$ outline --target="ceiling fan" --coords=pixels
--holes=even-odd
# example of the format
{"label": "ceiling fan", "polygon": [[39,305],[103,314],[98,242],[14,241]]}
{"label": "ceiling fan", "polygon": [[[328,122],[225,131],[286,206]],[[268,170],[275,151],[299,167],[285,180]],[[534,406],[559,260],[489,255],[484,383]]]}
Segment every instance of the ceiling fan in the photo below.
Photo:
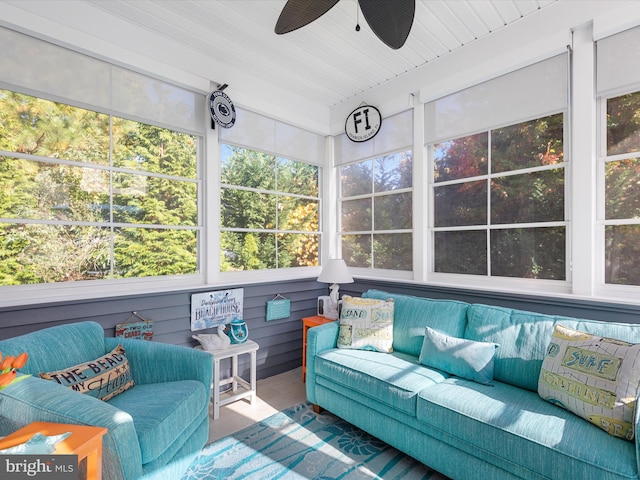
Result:
{"label": "ceiling fan", "polygon": [[[398,49],[402,47],[407,39],[411,29],[415,13],[415,0],[358,0],[360,8],[368,24],[379,39],[392,49]],[[314,21],[330,10],[340,0],[288,0],[283,9],[277,21],[275,28],[275,33],[280,34],[288,33],[304,26]],[[355,30],[360,30],[358,25]]]}

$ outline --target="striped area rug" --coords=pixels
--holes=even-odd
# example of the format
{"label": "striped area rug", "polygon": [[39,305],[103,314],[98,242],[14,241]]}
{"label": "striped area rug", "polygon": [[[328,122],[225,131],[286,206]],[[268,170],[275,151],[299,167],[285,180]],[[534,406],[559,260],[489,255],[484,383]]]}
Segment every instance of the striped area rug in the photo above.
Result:
{"label": "striped area rug", "polygon": [[446,478],[413,459],[328,412],[319,415],[314,413],[310,404],[302,403],[274,415],[265,420],[206,446],[187,471],[182,480],[229,479],[263,480],[274,479],[361,480],[365,479],[404,480],[446,480]]}

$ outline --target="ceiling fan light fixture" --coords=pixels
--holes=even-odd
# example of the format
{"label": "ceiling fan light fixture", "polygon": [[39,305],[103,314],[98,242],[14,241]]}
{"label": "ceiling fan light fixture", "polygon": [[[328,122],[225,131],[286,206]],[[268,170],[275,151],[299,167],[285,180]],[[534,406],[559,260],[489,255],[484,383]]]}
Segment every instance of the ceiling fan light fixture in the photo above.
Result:
{"label": "ceiling fan light fixture", "polygon": [[[368,24],[379,39],[392,49],[400,49],[406,41],[411,30],[415,14],[415,0],[359,0],[359,5]],[[339,0],[288,0],[280,14],[275,27],[275,33],[280,34],[288,33],[309,24],[323,15],[336,5]],[[360,30],[359,22],[356,26],[356,31]]]}

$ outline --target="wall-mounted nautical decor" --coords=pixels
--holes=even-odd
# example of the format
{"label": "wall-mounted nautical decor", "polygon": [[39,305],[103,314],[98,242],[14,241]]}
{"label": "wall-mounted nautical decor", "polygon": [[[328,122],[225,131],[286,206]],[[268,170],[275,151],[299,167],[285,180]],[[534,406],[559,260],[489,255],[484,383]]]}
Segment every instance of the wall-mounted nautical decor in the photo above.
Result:
{"label": "wall-mounted nautical decor", "polygon": [[266,321],[288,318],[290,315],[290,300],[286,298],[280,294],[277,294],[273,299],[267,302]]}
{"label": "wall-mounted nautical decor", "polygon": [[208,98],[208,104],[211,117],[213,121],[224,128],[230,128],[234,125],[236,118],[236,112],[233,103],[227,94],[222,91],[229,85],[224,84],[210,94]]}
{"label": "wall-mounted nautical decor", "polygon": [[195,294],[191,295],[191,330],[195,331],[214,327],[220,325],[231,323],[235,319],[241,319],[243,315],[243,288],[227,290]]}
{"label": "wall-mounted nautical decor", "polygon": [[350,113],[345,122],[345,132],[348,138],[355,142],[364,142],[374,137],[380,130],[382,119],[380,112],[376,107],[369,105],[361,105]]}
{"label": "wall-mounted nautical decor", "polygon": [[115,337],[119,337],[131,339],[139,339],[151,341],[153,337],[153,322],[144,318],[136,312],[134,310],[124,323],[118,324],[115,327]]}

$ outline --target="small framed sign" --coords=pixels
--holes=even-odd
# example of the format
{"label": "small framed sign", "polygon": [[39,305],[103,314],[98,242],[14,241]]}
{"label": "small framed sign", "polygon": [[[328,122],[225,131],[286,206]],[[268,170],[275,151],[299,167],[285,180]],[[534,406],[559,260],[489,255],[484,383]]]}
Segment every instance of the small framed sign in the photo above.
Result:
{"label": "small framed sign", "polygon": [[231,323],[235,319],[242,319],[243,315],[243,288],[195,294],[191,296],[191,330],[194,331],[211,328],[220,325]]}
{"label": "small framed sign", "polygon": [[[127,338],[128,339],[138,339],[151,341],[153,337],[153,321],[147,320],[142,317],[136,312],[132,312],[126,322],[115,325],[115,337]],[[138,321],[132,321],[130,320],[135,317]]]}
{"label": "small framed sign", "polygon": [[275,298],[267,302],[267,306],[266,319],[268,321],[286,318],[290,317],[290,300],[279,294]]}
{"label": "small framed sign", "polygon": [[345,122],[345,132],[348,138],[355,142],[364,142],[371,139],[379,132],[382,122],[382,118],[380,112],[376,107],[369,105],[362,105],[350,113]]}

